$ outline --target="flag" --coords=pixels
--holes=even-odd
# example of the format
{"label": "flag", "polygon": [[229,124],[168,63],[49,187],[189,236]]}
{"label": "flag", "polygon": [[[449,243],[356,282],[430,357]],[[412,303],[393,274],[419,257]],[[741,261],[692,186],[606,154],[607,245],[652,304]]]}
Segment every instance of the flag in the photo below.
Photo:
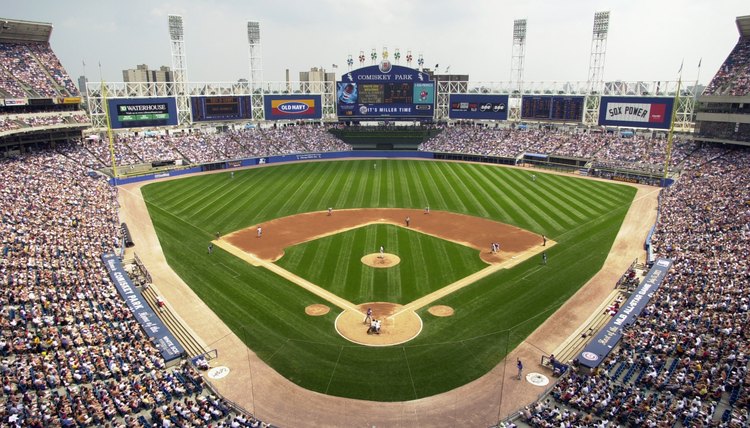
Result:
{"label": "flag", "polygon": [[338,68],[338,65],[336,64],[332,64],[332,68]]}
{"label": "flag", "polygon": [[82,58],[82,64],[84,68],[86,65],[84,60]]}
{"label": "flag", "polygon": [[435,67],[433,68],[438,69],[439,68],[439,64],[435,64]]}
{"label": "flag", "polygon": [[701,67],[702,59],[701,57],[699,60],[698,68],[699,68]]}

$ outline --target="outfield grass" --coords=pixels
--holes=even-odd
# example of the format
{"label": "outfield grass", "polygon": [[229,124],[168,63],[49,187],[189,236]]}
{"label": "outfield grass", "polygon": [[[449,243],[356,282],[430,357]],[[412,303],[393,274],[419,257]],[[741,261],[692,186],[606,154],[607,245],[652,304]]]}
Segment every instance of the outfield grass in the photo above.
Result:
{"label": "outfield grass", "polygon": [[[629,186],[540,173],[534,183],[529,179],[532,171],[475,164],[403,160],[378,160],[374,170],[371,161],[344,161],[291,164],[237,171],[231,180],[228,172],[150,184],[142,190],[168,262],[193,290],[270,366],[297,384],[322,393],[373,400],[397,401],[419,398],[453,389],[486,373],[601,268],[636,190]],[[417,338],[400,346],[373,349],[353,344],[338,336],[333,327],[336,310],[322,317],[306,317],[304,306],[325,301],[264,269],[253,267],[218,248],[208,257],[206,247],[216,231],[225,233],[278,217],[326,209],[382,207],[419,208],[425,207],[484,217],[514,225],[557,240],[558,244],[548,250],[549,262],[543,267],[535,257],[507,271],[500,271],[438,301],[456,309],[453,317],[439,318],[420,310],[425,328]]]}
{"label": "outfield grass", "polygon": [[[488,266],[480,259],[478,250],[401,227],[383,224],[366,226],[338,234],[296,245],[285,250],[285,254],[276,264],[355,304],[370,302],[388,302],[405,304],[439,289]],[[398,265],[385,269],[366,266],[360,260],[362,256],[376,252],[381,244],[390,252],[399,256],[402,260]]]}

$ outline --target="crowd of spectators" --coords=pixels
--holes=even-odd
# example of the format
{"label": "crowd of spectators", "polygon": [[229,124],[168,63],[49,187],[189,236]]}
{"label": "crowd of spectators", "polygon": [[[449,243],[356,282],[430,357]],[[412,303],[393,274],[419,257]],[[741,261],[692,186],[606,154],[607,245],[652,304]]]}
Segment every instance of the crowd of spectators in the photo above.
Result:
{"label": "crowd of spectators", "polygon": [[[636,322],[627,328],[619,347],[603,363],[601,368],[588,375],[574,373],[557,383],[551,392],[551,401],[541,401],[523,410],[520,416],[533,426],[608,426],[609,421],[630,426],[716,426],[743,427],[749,425],[750,393],[750,280],[750,187],[746,185],[750,170],[750,151],[708,147],[694,151],[685,162],[686,168],[678,182],[664,191],[660,204],[660,215],[652,241],[657,256],[673,259],[674,264],[666,279]],[[578,412],[577,416],[571,416],[570,410]]]}
{"label": "crowd of spectators", "polygon": [[4,178],[0,186],[0,236],[2,240],[0,255],[0,407],[0,426],[76,426],[80,427],[111,426],[262,426],[261,422],[233,411],[221,399],[205,394],[205,384],[198,372],[186,364],[176,368],[166,368],[162,355],[145,334],[114,287],[101,261],[101,255],[118,249],[120,232],[115,189],[103,179],[88,175],[83,160],[92,159],[79,143],[74,142],[51,149],[0,160],[0,173]]}
{"label": "crowd of spectators", "polygon": [[[663,169],[666,149],[666,137],[638,134],[631,136],[624,136],[617,133],[603,132],[599,129],[573,132],[560,129],[506,129],[492,128],[470,124],[445,127],[441,133],[421,145],[420,150],[440,152],[471,154],[515,158],[525,153],[550,155],[586,159],[592,159],[595,167],[611,169],[624,169],[657,173]],[[676,166],[695,149],[695,145],[691,141],[676,138],[673,142],[672,166]]]}
{"label": "crowd of spectators", "polygon": [[47,42],[1,42],[0,47],[0,95],[11,98],[64,97],[81,95]]}
{"label": "crowd of spectators", "polygon": [[737,43],[714,77],[705,89],[703,95],[724,95],[741,96],[750,94],[750,38],[742,37]]}
{"label": "crowd of spectators", "polygon": [[87,115],[80,113],[60,115],[62,114],[37,114],[31,115],[27,114],[19,115],[0,115],[0,132],[29,128],[41,128],[60,125],[71,125],[88,124],[91,122]]}
{"label": "crowd of spectators", "polygon": [[[292,125],[281,127],[234,130],[218,133],[206,133],[198,131],[151,136],[130,134],[122,134],[117,136],[115,144],[115,156],[117,165],[122,166],[157,161],[182,160],[189,164],[196,164],[235,159],[301,153],[350,150],[349,146],[329,133],[322,125]],[[110,157],[108,140],[103,139],[87,141],[86,146],[97,159],[106,164]]]}

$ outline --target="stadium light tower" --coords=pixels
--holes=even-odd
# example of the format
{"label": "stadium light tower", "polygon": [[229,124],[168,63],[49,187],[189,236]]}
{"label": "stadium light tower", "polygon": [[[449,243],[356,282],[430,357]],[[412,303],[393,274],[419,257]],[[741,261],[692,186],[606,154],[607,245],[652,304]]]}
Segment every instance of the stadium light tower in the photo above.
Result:
{"label": "stadium light tower", "polygon": [[249,51],[250,73],[250,81],[251,89],[253,92],[257,89],[262,87],[262,81],[263,77],[262,68],[261,39],[260,35],[259,22],[248,21],[247,26],[247,30]]}
{"label": "stadium light tower", "polygon": [[591,91],[599,91],[603,77],[606,52],[606,48],[609,25],[609,11],[604,12],[596,12],[594,16],[594,22],[592,36],[588,78],[589,87]]}
{"label": "stadium light tower", "polygon": [[174,91],[177,105],[178,125],[189,125],[191,122],[191,113],[187,83],[188,79],[187,74],[187,65],[184,42],[184,36],[182,16],[176,15],[169,15],[168,19],[170,40],[171,44],[172,68],[174,80]]}
{"label": "stadium light tower", "polygon": [[511,63],[511,82],[515,81],[516,85],[516,90],[520,91],[522,85],[525,54],[526,31],[527,25],[526,19],[514,20],[513,33],[512,60]]}
{"label": "stadium light tower", "polygon": [[248,48],[250,68],[250,74],[249,78],[250,84],[250,88],[252,95],[252,112],[253,119],[261,120],[264,116],[263,108],[262,89],[263,82],[262,63],[261,42],[259,22],[251,21],[247,21]]}
{"label": "stadium light tower", "polygon": [[588,91],[584,114],[584,124],[594,125],[598,123],[598,117],[600,100],[602,89],[607,40],[609,27],[609,11],[603,12],[595,12],[594,18],[587,86]]}
{"label": "stadium light tower", "polygon": [[515,82],[514,90],[509,99],[509,120],[520,120],[520,104],[523,82],[523,74],[525,54],[525,49],[527,22],[526,19],[520,19],[514,20],[513,33],[512,58],[511,63],[511,82]]}

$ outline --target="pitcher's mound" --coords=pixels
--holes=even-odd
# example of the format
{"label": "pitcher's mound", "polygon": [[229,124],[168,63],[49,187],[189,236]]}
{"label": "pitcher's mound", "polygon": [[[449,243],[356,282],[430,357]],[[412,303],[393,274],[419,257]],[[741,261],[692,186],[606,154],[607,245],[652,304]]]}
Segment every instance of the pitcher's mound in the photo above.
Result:
{"label": "pitcher's mound", "polygon": [[454,315],[454,308],[444,305],[436,305],[429,308],[428,311],[431,314],[438,317],[446,317]]}
{"label": "pitcher's mound", "polygon": [[372,253],[365,256],[361,258],[361,262],[366,265],[371,267],[378,268],[387,268],[392,267],[400,263],[400,258],[396,255],[388,253]]}
{"label": "pitcher's mound", "polygon": [[[370,346],[390,346],[400,344],[413,339],[421,332],[423,324],[421,318],[412,310],[402,311],[403,306],[398,304],[386,302],[372,302],[359,305],[356,310],[348,309],[342,312],[336,319],[335,326],[338,333],[347,340],[358,344]],[[374,318],[381,321],[381,330],[379,335],[368,331],[370,324],[364,322],[367,308],[371,308]]]}
{"label": "pitcher's mound", "polygon": [[326,314],[331,310],[328,306],[320,304],[312,304],[314,305],[310,305],[305,308],[305,313],[310,316],[321,316]]}

